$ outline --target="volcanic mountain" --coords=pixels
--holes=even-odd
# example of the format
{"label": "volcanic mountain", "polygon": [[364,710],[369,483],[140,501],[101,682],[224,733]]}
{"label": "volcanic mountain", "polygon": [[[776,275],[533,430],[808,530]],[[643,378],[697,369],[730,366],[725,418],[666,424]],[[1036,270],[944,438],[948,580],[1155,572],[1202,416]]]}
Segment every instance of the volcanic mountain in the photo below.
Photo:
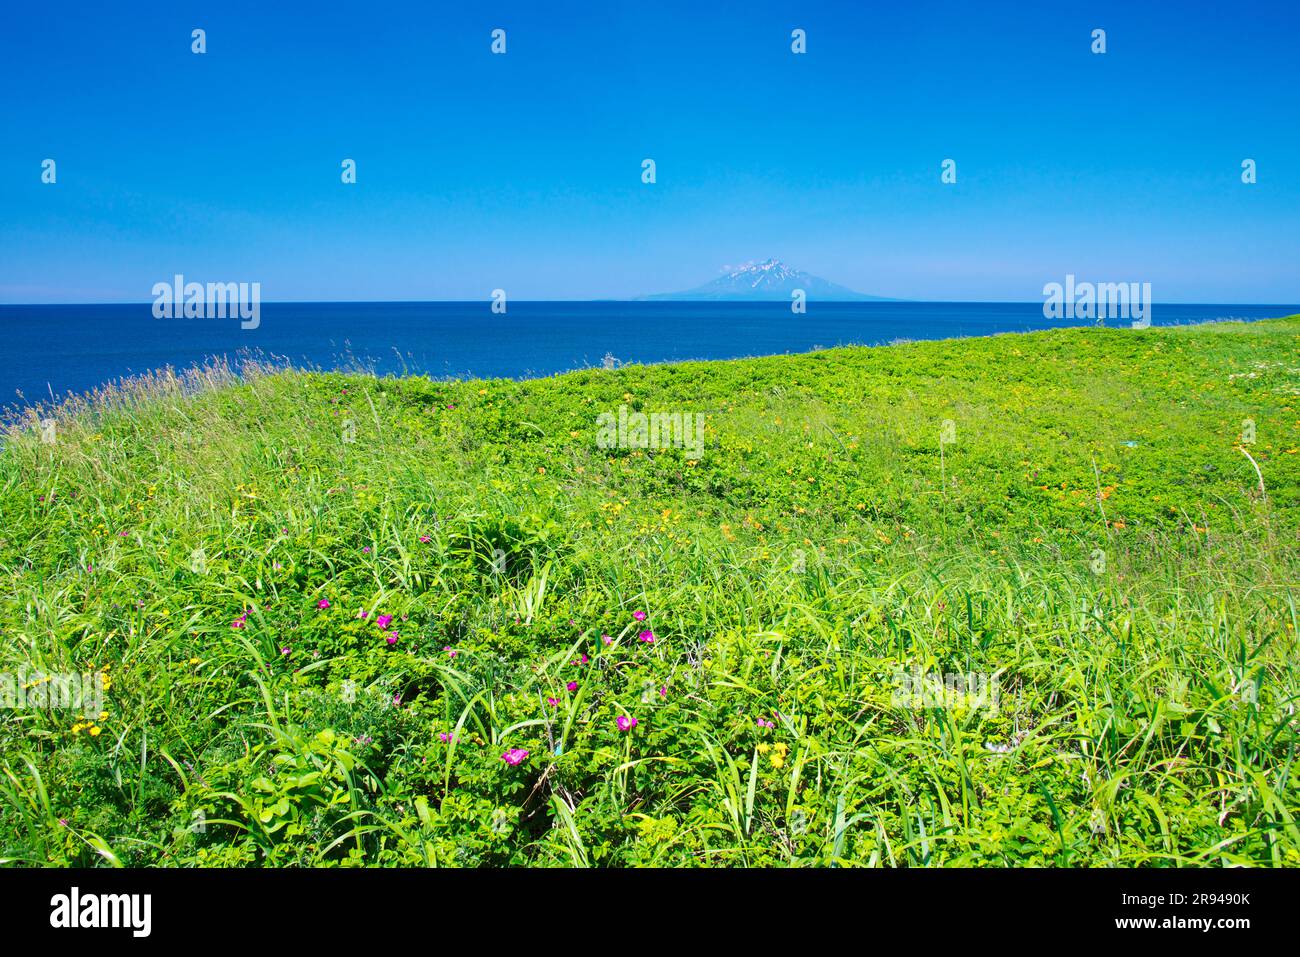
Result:
{"label": "volcanic mountain", "polygon": [[748,301],[761,300],[782,301],[789,300],[794,290],[802,289],[810,300],[831,301],[888,301],[886,297],[867,295],[790,267],[776,259],[769,259],[764,262],[731,267],[721,276],[696,288],[680,292],[655,294],[636,297],[641,300],[731,300]]}

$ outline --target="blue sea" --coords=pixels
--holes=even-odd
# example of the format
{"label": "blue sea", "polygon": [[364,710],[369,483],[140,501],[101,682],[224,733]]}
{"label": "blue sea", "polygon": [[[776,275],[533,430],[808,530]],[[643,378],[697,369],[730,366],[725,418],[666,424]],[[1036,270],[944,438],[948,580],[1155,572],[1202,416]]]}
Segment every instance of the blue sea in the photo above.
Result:
{"label": "blue sea", "polygon": [[[506,314],[493,314],[488,302],[263,303],[259,328],[243,330],[235,319],[155,319],[151,303],[98,305],[0,305],[0,406],[20,405],[92,389],[125,376],[168,366],[183,368],[213,356],[261,355],[316,368],[365,365],[382,374],[424,373],[437,377],[535,377],[600,364],[609,353],[622,363],[651,363],[696,359],[719,359],[800,352],[849,344],[885,344],[902,339],[933,339],[1036,330],[1070,324],[1044,319],[1042,303],[809,302],[807,314],[794,315],[787,302],[583,302],[510,302]],[[1300,313],[1300,305],[1155,305],[1151,308],[1154,326],[1232,319],[1250,320]]]}

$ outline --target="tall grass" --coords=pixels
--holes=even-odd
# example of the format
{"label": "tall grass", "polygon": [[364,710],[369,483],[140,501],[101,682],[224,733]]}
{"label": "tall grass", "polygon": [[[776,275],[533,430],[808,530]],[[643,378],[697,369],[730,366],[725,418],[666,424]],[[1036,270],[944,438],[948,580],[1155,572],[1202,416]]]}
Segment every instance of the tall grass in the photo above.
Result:
{"label": "tall grass", "polygon": [[[1295,319],[1148,331],[1077,330],[718,363],[592,370],[530,382],[387,379],[253,363],[160,374],[11,423],[0,458],[0,673],[112,675],[102,719],[37,705],[0,714],[0,859],[22,865],[467,865],[1276,866],[1300,863],[1296,745],[1297,338]],[[596,415],[621,405],[707,414],[707,452],[694,464],[676,450],[600,450],[594,441]],[[912,669],[997,677],[1000,707],[914,707],[898,703],[897,673]],[[1250,458],[1240,455],[1243,418],[1258,427]],[[55,442],[41,441],[40,419],[55,418]],[[956,442],[940,445],[942,421],[955,422]],[[501,759],[511,747],[529,751],[515,767]]]}

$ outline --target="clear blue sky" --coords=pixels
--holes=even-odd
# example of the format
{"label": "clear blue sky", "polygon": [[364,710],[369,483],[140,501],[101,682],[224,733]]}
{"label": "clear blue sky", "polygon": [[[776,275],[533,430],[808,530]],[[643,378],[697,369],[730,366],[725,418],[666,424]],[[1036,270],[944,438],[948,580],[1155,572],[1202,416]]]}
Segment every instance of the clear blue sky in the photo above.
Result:
{"label": "clear blue sky", "polygon": [[[620,297],[697,286],[729,264],[771,257],[864,292],[916,299],[1040,299],[1043,284],[1073,272],[1082,279],[1151,282],[1156,301],[1300,302],[1300,5],[1292,0],[1209,2],[860,2],[318,3],[298,14],[277,3],[171,3],[6,4],[0,31],[0,302],[148,301],[152,284],[179,272],[196,281],[261,281],[263,299],[484,299],[498,286],[515,299]],[[489,53],[492,28],[507,29],[507,55]],[[1240,184],[1240,162],[1257,160],[1259,183]],[[792,28],[807,30],[808,54],[790,53]],[[344,157],[358,161],[357,185],[339,182]],[[40,183],[42,159],[57,160],[57,185]],[[1090,53],[1090,31],[1106,29],[1108,53]],[[640,183],[644,157],[657,160],[658,184]],[[194,27],[207,30],[207,54],[189,52]],[[956,186],[938,180],[944,158],[957,160]]]}

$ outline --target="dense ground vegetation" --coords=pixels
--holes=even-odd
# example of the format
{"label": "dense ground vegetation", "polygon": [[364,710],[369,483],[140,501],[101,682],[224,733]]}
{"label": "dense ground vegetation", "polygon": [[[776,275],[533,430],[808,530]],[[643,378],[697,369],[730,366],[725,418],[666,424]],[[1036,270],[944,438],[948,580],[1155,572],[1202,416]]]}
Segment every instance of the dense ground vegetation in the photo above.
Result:
{"label": "dense ground vegetation", "polygon": [[[1148,331],[1083,329],[748,360],[582,371],[538,381],[450,381],[248,368],[238,380],[216,366],[181,377],[164,376],[55,412],[55,432],[19,421],[0,455],[0,670],[30,685],[45,675],[98,673],[103,710],[89,715],[39,702],[0,711],[0,859],[12,864],[237,865],[1298,865],[1296,553],[1300,534],[1300,317]],[[705,451],[598,448],[596,417],[619,408],[706,414]],[[900,700],[899,673],[977,674],[997,683],[998,700]]]}

